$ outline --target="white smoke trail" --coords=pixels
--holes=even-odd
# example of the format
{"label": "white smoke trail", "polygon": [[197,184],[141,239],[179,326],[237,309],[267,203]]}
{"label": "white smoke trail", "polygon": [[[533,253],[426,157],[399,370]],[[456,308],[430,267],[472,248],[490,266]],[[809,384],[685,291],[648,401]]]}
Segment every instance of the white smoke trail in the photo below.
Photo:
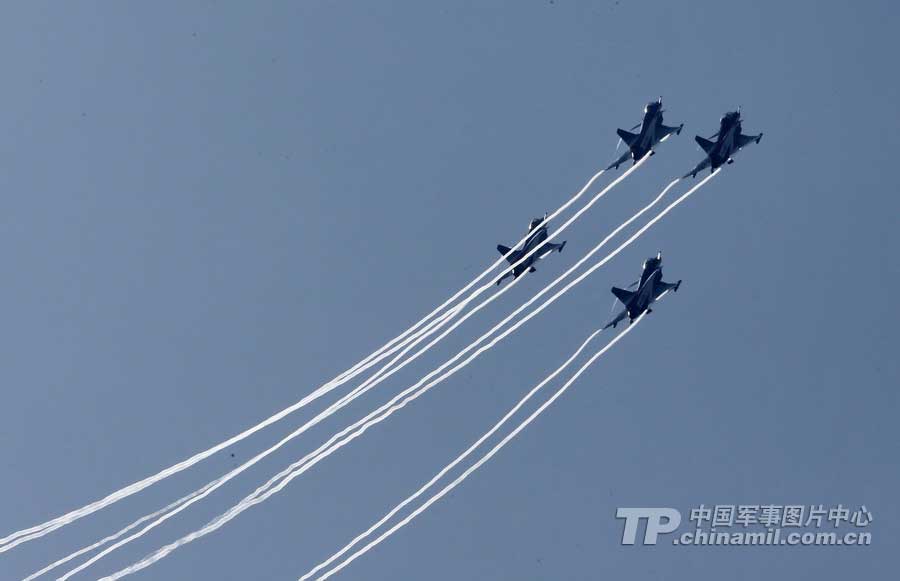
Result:
{"label": "white smoke trail", "polygon": [[[459,458],[443,470],[413,496],[402,503],[367,531],[355,539],[340,551],[305,575],[302,579],[307,579],[342,555],[378,528],[406,505],[417,497],[478,446],[481,442],[492,434],[538,390],[566,367],[583,349],[596,334],[594,332],[567,362],[539,385],[514,407],[512,411],[497,424],[491,431],[486,434]],[[613,236],[656,205],[680,179],[676,179],[666,186],[653,200],[624,223],[610,235]]]}
{"label": "white smoke trail", "polygon": [[[458,306],[449,310],[412,335],[405,341],[386,351],[379,357],[371,360],[370,364],[350,374],[346,374],[345,378],[341,383],[348,381],[375,363],[408,345],[414,345],[433,333],[460,311]],[[10,550],[20,544],[50,533],[75,520],[104,507],[98,505],[88,513],[76,516],[69,520],[54,523],[36,532],[18,538],[4,546],[0,547],[0,553]],[[302,399],[289,410],[294,411],[307,404],[324,394],[320,389]],[[187,468],[192,464],[184,466],[180,464],[170,468],[166,475],[162,472],[157,475],[160,480]],[[241,439],[242,434],[206,451],[210,454],[214,453]],[[286,415],[287,409],[269,418],[266,422],[273,423],[281,419]],[[376,378],[398,359],[396,358],[375,373]],[[107,505],[140,491],[134,490],[124,494],[119,498],[110,501]],[[198,491],[179,500],[185,501],[202,492]],[[257,424],[256,429],[262,429],[265,425]],[[184,462],[191,462],[196,456]],[[139,519],[142,523],[147,517]],[[340,385],[336,383],[331,389]],[[154,484],[151,482],[142,487]]]}
{"label": "white smoke trail", "polygon": [[[162,515],[139,531],[105,549],[90,559],[59,577],[57,581],[65,581],[117,549],[142,536],[154,528],[207,496],[241,473],[248,469],[292,440],[319,423],[335,412],[338,408],[349,403],[348,395],[338,401],[264,451],[259,453],[241,465],[173,504],[179,504],[169,512]],[[420,354],[444,337],[470,317],[515,286],[524,277],[520,277],[475,307],[440,336],[416,354]],[[411,360],[410,359],[365,387],[365,391],[389,376]],[[145,516],[142,521],[148,520]]]}
{"label": "white smoke trail", "polygon": [[160,509],[153,513],[149,514],[134,522],[112,535],[108,536],[65,557],[60,559],[33,573],[21,581],[31,581],[60,566],[80,556],[119,538],[142,523],[152,519],[174,508],[185,501],[189,497],[184,497]]}
{"label": "white smoke trail", "polygon": [[[22,581],[32,581],[53,569],[119,538],[129,531],[145,522],[161,515],[208,491],[218,481],[213,481],[201,488],[173,502],[161,509],[140,518],[116,533],[76,551],[33,573]],[[433,324],[443,320],[456,312],[454,308],[442,315],[410,338],[414,338],[429,329]],[[45,534],[63,525],[56,525],[43,533]]]}
{"label": "white smoke trail", "polygon": [[[65,575],[62,579],[66,579],[123,545],[139,537],[188,507],[195,502],[201,500],[234,478],[309,429],[322,421],[339,409],[366,391],[390,376],[430,348],[470,317],[513,287],[518,281],[505,287],[468,313],[440,336],[397,367],[382,375],[386,369],[409,351],[418,341],[410,344],[393,360],[356,388],[290,434],[263,452],[258,454],[238,467],[189,494],[170,504],[167,508],[142,517],[130,525],[125,529],[130,530],[152,518],[161,517],[144,529],[103,552]],[[57,562],[61,564],[115,539],[107,536],[107,538],[75,552]],[[121,537],[124,531],[112,536],[116,538]],[[461,310],[457,305],[450,312]],[[160,515],[170,510],[170,514]]]}
{"label": "white smoke trail", "polygon": [[[641,322],[645,312],[594,355],[556,392],[544,403],[475,463],[467,469],[459,476],[407,516],[382,534],[323,575],[319,577],[317,581],[323,581],[346,567],[356,559],[376,546],[412,520],[452,490],[492,457],[528,425],[551,405],[601,356]],[[300,580],[306,580],[322,567],[345,552],[343,551],[303,576]],[[399,505],[394,512],[418,496],[424,489],[420,490]],[[474,448],[474,446],[454,461],[453,466],[457,463]],[[443,471],[425,486],[430,486],[445,471]],[[374,530],[375,526],[367,532]]]}
{"label": "white smoke trail", "polygon": [[3,539],[7,543],[0,546],[0,553],[5,552],[23,543],[43,536],[77,520],[140,491],[153,484],[188,468],[208,457],[218,452],[280,420],[351,379],[403,347],[407,343],[427,334],[457,312],[451,309],[432,321],[400,343],[385,350],[390,343],[382,347],[377,357],[370,356],[366,358],[365,363],[361,362],[303,398],[298,402],[249,429],[153,476],[135,483],[91,504],[35,527],[14,533]]}
{"label": "white smoke trail", "polygon": [[[136,482],[87,505],[40,524],[10,534],[0,540],[0,554],[23,543],[40,537],[131,495],[135,494],[156,483],[188,468],[216,453],[248,437],[283,418],[353,378],[405,344],[409,335],[468,291],[479,281],[505,262],[508,253],[496,261],[488,268],[427,315],[396,337],[356,364],[299,401],[250,428],[212,447],[140,481]],[[606,170],[600,170],[570,199],[547,217],[545,223],[549,222],[579,199]],[[512,249],[525,242],[527,234]],[[525,260],[529,256],[524,256],[516,264]],[[432,321],[432,326],[440,321]]]}
{"label": "white smoke trail", "polygon": [[[73,574],[113,551],[117,548],[139,537],[162,522],[203,498],[257,462],[351,402],[385,379],[389,377],[428,350],[466,320],[500,296],[513,285],[508,285],[477,306],[426,346],[412,356],[395,367],[391,367],[419,342],[436,331],[472,301],[486,290],[492,288],[493,283],[487,283],[451,310],[450,316],[415,341],[406,345],[399,355],[361,385],[343,397],[300,428],[274,445],[226,475],[210,483],[205,491],[192,493],[183,499],[185,502],[171,513],[161,517],[141,531],[107,549],[68,574]],[[592,206],[598,200],[640,166],[643,160],[634,166],[603,189],[552,234],[540,245],[527,253],[508,268],[512,269],[526,260],[554,237],[562,232]],[[392,368],[385,374],[387,368]]]}
{"label": "white smoke trail", "polygon": [[603,329],[602,328],[593,332],[563,364],[534,387],[491,428],[453,461],[438,472],[434,477],[390,511],[363,533],[359,535],[340,550],[301,577],[300,581],[304,581],[310,578],[322,569],[327,567],[333,562],[341,557],[356,545],[374,532],[410,503],[420,496],[463,460],[498,430],[535,394],[569,366],[581,353],[587,346]]}
{"label": "white smoke trail", "polygon": [[[369,427],[382,421],[469,363],[554,302],[562,295],[620,252],[674,206],[672,205],[604,259],[554,295],[538,308],[478,350],[462,362],[424,386],[417,392],[409,396],[424,383],[468,352],[575,270],[610,239],[660,200],[665,193],[678,182],[677,178],[667,186],[654,201],[621,225],[575,265],[493,328],[452,358],[376,410],[333,436],[324,444],[275,476],[249,496],[202,528],[164,547],[140,561],[104,579],[112,581],[147,567],[166,556],[176,549],[218,529],[243,511],[262,502],[281,490],[292,480],[320,461],[365,432]],[[353,429],[357,430],[344,440],[333,444]],[[272,487],[275,482],[283,478],[282,482]]]}

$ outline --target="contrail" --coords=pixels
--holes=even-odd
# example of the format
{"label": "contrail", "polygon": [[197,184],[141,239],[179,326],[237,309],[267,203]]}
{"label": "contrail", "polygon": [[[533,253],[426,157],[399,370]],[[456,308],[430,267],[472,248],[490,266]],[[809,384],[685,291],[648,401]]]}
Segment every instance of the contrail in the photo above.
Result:
{"label": "contrail", "polygon": [[[638,324],[646,313],[644,313],[595,354],[556,392],[544,403],[475,463],[467,469],[459,476],[406,517],[332,569],[319,577],[317,581],[323,581],[343,569],[357,558],[376,546],[399,529],[406,525],[453,489],[492,457],[520,432],[559,398],[594,362]],[[461,460],[483,440],[481,439],[434,478],[428,484],[395,508],[392,513],[397,511],[421,493],[444,473]],[[340,552],[302,577],[301,581],[307,579],[351,547],[352,543]],[[354,541],[363,537],[377,527],[373,527]],[[483,437],[487,436],[499,427],[499,424]],[[513,409],[501,422],[505,421],[514,411]],[[539,389],[538,385],[526,398]],[[598,329],[588,340],[599,332]],[[517,406],[523,404],[523,399]],[[553,375],[561,371],[557,370]]]}
{"label": "contrail", "polygon": [[[335,451],[365,432],[369,427],[382,421],[469,363],[543,310],[598,268],[610,260],[708,179],[707,177],[675,203],[670,206],[605,258],[554,295],[534,311],[479,349],[465,360],[426,385],[417,392],[409,395],[432,377],[450,365],[476,346],[577,268],[610,239],[656,203],[678,180],[671,182],[655,200],[616,229],[574,266],[493,328],[452,358],[373,412],[333,436],[324,444],[272,478],[236,505],[199,530],[163,547],[140,561],[104,579],[104,581],[112,581],[147,567],[166,556],[179,547],[216,530],[245,510],[265,500],[282,489],[292,480]],[[357,430],[344,440],[333,444],[353,429]],[[272,488],[273,483],[282,478],[281,482]]]}
{"label": "contrail", "polygon": [[[258,424],[255,428],[245,432],[204,452],[205,457],[197,459],[197,455],[156,475],[154,482],[147,482],[137,489],[120,491],[120,496],[111,500],[104,499],[104,504],[99,504],[88,511],[63,521],[54,522],[40,530],[17,538],[5,545],[0,547],[0,553],[7,551],[23,543],[46,535],[82,517],[92,513],[141,490],[158,481],[190,467],[197,462],[266,426],[279,420],[288,414],[288,410],[284,410],[278,414],[269,418],[264,424]],[[345,378],[342,383],[348,381],[372,365],[410,343],[414,345],[435,331],[446,321],[456,315],[459,309],[455,306],[412,335],[404,342],[387,351],[380,357],[372,360],[370,364],[350,374],[345,374]],[[305,397],[289,409],[293,412],[328,392],[321,388]],[[396,358],[376,373],[378,375],[395,362]],[[329,390],[337,387],[341,383],[336,383]],[[184,500],[193,495],[188,495]]]}
{"label": "contrail", "polygon": [[[386,515],[368,530],[359,536],[337,553],[302,577],[301,581],[305,580],[341,556],[379,527],[410,502],[420,495],[482,443],[487,438],[491,436],[500,427],[536,392],[565,368],[573,360],[577,357],[586,346],[596,335],[599,331],[589,336],[579,349],[559,368],[530,392],[493,428],[467,450],[462,456],[446,467],[416,493]],[[642,215],[660,201],[665,195],[680,179],[676,179],[666,186],[658,196],[628,220],[619,228],[613,232],[613,235]]]}
{"label": "contrail", "polygon": [[80,556],[119,538],[142,523],[152,519],[174,508],[185,501],[189,497],[184,497],[154,512],[143,517],[117,532],[100,540],[48,565],[42,569],[33,573],[22,581],[31,581],[60,566]]}
{"label": "contrail", "polygon": [[[208,484],[209,488],[193,493],[182,499],[184,502],[170,513],[160,517],[140,531],[108,548],[74,570],[69,572],[64,579],[88,566],[123,545],[139,537],[156,526],[200,500],[263,458],[274,452],[288,442],[331,415],[401,369],[427,351],[470,317],[499,297],[514,285],[508,285],[478,305],[439,336],[406,360],[384,373],[386,369],[390,367],[400,359],[420,341],[433,333],[484,291],[493,287],[493,283],[487,283],[452,309],[449,316],[438,325],[413,342],[408,344],[394,359],[365,382],[322,412],[314,418],[274,445],[224,476]],[[544,244],[564,230],[616,185],[642,164],[639,162],[603,189],[539,246],[529,252],[508,268],[513,268],[539,250]]]}
{"label": "contrail", "polygon": [[[400,349],[407,343],[427,333],[457,312],[452,309],[432,321],[402,342],[381,353],[376,357],[368,356],[365,366],[358,364],[303,398],[298,402],[249,429],[153,476],[132,484],[100,500],[79,509],[35,527],[14,533],[0,540],[0,553],[5,552],[23,543],[43,536],[62,527],[140,491],[164,479],[188,468],[208,457],[276,422],[353,378],[386,357]],[[384,350],[387,344],[379,350]]]}
{"label": "contrail", "polygon": [[[275,423],[356,376],[396,350],[408,341],[407,337],[473,287],[479,281],[505,262],[507,255],[504,255],[443,303],[399,335],[356,364],[299,401],[250,428],[212,447],[140,481],[136,482],[87,505],[40,524],[10,534],[0,539],[0,554],[20,544],[40,537],[131,495],[135,494],[156,483],[187,468]],[[581,197],[606,170],[600,170],[571,198],[548,217],[546,222],[552,220]],[[512,249],[525,242],[527,234]],[[432,321],[429,325],[436,325],[440,321]],[[519,261],[526,260],[530,253]]]}
{"label": "contrail", "polygon": [[338,559],[360,542],[369,536],[406,506],[420,496],[463,460],[498,430],[535,394],[564,370],[576,359],[587,346],[603,329],[601,328],[590,334],[577,350],[559,367],[534,387],[489,430],[453,461],[438,472],[434,477],[390,511],[368,529],[354,539],[340,550],[301,577],[299,581],[304,581],[312,577],[319,571]]}
{"label": "contrail", "polygon": [[[395,373],[427,351],[468,318],[502,294],[503,290],[480,305],[422,349],[396,367],[392,367],[417,344],[437,331],[485,291],[493,287],[493,283],[487,283],[478,289],[443,316],[441,322],[430,329],[421,331],[419,336],[413,341],[397,347],[403,347],[402,351],[391,361],[362,384],[328,408],[326,417],[340,409],[391,375]],[[609,191],[624,179],[639,166],[640,162],[599,192],[585,205],[536,247],[528,252],[517,261],[511,265],[505,270],[512,270],[544,247],[551,239],[560,234]],[[386,369],[390,370],[385,374]]]}
{"label": "contrail", "polygon": [[[232,479],[281,447],[334,413],[338,407],[347,403],[343,398],[273,445],[223,476],[209,483],[202,488],[173,503],[178,505],[169,512],[162,515],[139,531],[105,549],[87,561],[63,575],[56,581],[64,581],[81,571],[122,546],[140,537],[157,526],[209,495]],[[475,307],[443,334],[415,355],[423,352],[481,309],[513,287],[524,277],[520,277]],[[365,388],[368,389],[388,377],[408,362],[408,360]],[[143,517],[140,521],[145,522],[149,518]]]}

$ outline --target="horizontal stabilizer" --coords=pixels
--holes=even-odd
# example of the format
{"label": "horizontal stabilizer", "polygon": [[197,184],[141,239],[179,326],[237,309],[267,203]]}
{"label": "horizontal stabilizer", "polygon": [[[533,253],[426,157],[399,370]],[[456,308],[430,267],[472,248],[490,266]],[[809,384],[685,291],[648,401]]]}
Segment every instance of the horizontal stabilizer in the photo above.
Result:
{"label": "horizontal stabilizer", "polygon": [[617,129],[617,134],[630,148],[637,139],[639,135],[626,131],[622,129]]}
{"label": "horizontal stabilizer", "polygon": [[608,171],[614,169],[618,169],[619,165],[627,161],[631,156],[630,148],[629,151],[627,151],[616,161],[611,164],[605,169]]}
{"label": "horizontal stabilizer", "polygon": [[616,287],[612,287],[611,291],[622,303],[627,305],[628,302],[635,293],[627,290]]}
{"label": "horizontal stabilizer", "polygon": [[708,155],[713,148],[715,144],[711,141],[700,136],[695,136],[695,140]]}
{"label": "horizontal stabilizer", "polygon": [[627,311],[623,309],[616,317],[610,321],[604,326],[604,330],[610,328],[610,327],[614,328],[620,321],[624,320],[627,316]]}

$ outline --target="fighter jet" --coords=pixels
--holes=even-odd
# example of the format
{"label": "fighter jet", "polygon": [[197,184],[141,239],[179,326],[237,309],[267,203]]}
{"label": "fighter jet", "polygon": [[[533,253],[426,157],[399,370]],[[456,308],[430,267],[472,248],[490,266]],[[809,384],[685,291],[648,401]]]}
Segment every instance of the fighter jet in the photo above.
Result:
{"label": "fighter jet", "polygon": [[673,284],[662,281],[661,258],[661,251],[656,257],[647,259],[643,264],[643,270],[639,281],[633,284],[637,285],[635,292],[615,287],[610,290],[624,305],[625,309],[606,325],[604,329],[616,326],[621,321],[628,317],[630,323],[643,314],[652,312],[650,305],[654,302],[663,294],[669,290],[677,291],[682,281]]}
{"label": "fighter jet", "polygon": [[[521,249],[510,252],[510,248],[499,244],[496,249],[505,256],[508,252],[507,261],[511,264],[515,263],[533,249],[539,246],[548,236],[547,228],[544,223],[547,217],[546,212],[543,217],[533,219],[529,226],[529,234]],[[532,272],[536,270],[534,266],[538,261],[554,251],[561,252],[567,241],[558,244],[550,243],[544,244],[540,249],[513,269],[505,273],[496,283],[498,285],[506,278],[510,276],[517,278],[526,271]]]}
{"label": "fighter jet", "polygon": [[[711,173],[724,164],[733,164],[733,156],[742,148],[752,142],[759,143],[763,135],[742,135],[742,123],[739,107],[738,111],[728,112],[721,118],[719,131],[707,139],[698,135],[694,138],[708,156],[690,172],[683,177],[696,177],[697,173],[706,168],[710,168]],[[717,138],[715,142],[709,140]]]}
{"label": "fighter jet", "polygon": [[633,130],[640,127],[640,132],[636,134],[618,128],[617,133],[624,143],[629,146],[629,151],[625,153],[615,162],[606,169],[616,169],[631,156],[634,164],[647,154],[654,155],[653,146],[663,141],[672,133],[680,134],[683,124],[677,127],[670,127],[663,125],[663,114],[661,96],[657,101],[648,103],[644,110],[644,117],[642,122],[631,129]]}

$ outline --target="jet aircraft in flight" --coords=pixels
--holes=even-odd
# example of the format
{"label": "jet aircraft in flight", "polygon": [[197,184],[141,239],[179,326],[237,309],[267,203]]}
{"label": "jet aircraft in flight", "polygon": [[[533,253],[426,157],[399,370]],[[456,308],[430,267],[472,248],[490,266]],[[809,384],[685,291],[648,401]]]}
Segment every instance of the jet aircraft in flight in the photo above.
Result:
{"label": "jet aircraft in flight", "polygon": [[654,155],[653,147],[664,140],[673,133],[680,134],[684,124],[674,127],[670,127],[663,125],[662,97],[646,105],[642,122],[631,129],[633,130],[640,127],[640,132],[636,134],[618,128],[617,133],[624,143],[629,147],[629,151],[624,153],[618,160],[609,166],[606,170],[616,169],[631,156],[634,164],[648,154]]}
{"label": "jet aircraft in flight", "polygon": [[621,321],[628,317],[630,324],[644,313],[652,313],[651,304],[669,290],[677,291],[682,281],[680,280],[676,283],[667,283],[662,281],[662,266],[661,251],[654,257],[648,258],[643,264],[641,278],[636,282],[637,290],[631,291],[615,287],[610,290],[625,307],[616,317],[607,324],[604,328],[614,327]]}
{"label": "jet aircraft in flight", "polygon": [[[723,165],[733,163],[733,156],[743,147],[753,142],[759,143],[764,134],[752,135],[742,135],[742,121],[739,107],[738,111],[728,112],[721,118],[719,131],[708,139],[698,136],[694,138],[707,155],[694,169],[683,177],[696,177],[697,173],[709,166],[711,173]],[[710,139],[716,139],[715,143]]]}
{"label": "jet aircraft in flight", "polygon": [[[544,223],[547,217],[546,212],[543,217],[533,219],[529,226],[529,234],[521,249],[510,252],[511,248],[501,245],[497,245],[497,250],[504,255],[509,254],[506,258],[511,265],[515,263],[533,249],[538,247],[548,236],[548,230]],[[527,271],[532,272],[536,270],[534,266],[538,261],[554,251],[561,252],[565,246],[566,240],[559,244],[547,243],[527,259],[513,269],[503,274],[496,284],[498,285],[506,278],[510,276],[516,278]]]}

